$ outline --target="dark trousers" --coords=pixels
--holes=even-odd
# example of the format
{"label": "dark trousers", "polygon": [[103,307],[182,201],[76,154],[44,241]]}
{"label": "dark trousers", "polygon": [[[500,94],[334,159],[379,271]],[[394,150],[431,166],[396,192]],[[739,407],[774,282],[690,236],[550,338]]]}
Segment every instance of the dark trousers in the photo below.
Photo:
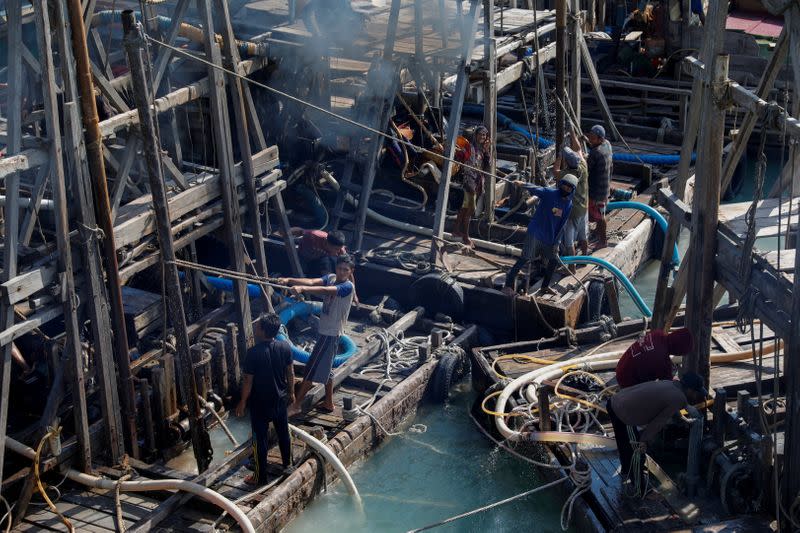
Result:
{"label": "dark trousers", "polygon": [[286,406],[261,412],[256,412],[251,409],[251,426],[253,434],[252,442],[254,463],[254,472],[259,484],[264,484],[267,480],[267,455],[269,447],[268,437],[269,431],[269,423],[272,422],[278,437],[278,442],[284,467],[291,465],[291,445],[288,418]]}
{"label": "dark trousers", "polygon": [[[621,465],[621,477],[625,478],[629,475],[633,453],[633,449],[631,445],[630,437],[628,432],[629,426],[620,420],[612,408],[611,399],[609,399],[606,404],[607,412],[611,420],[613,428]],[[635,435],[635,438],[638,442],[639,434],[637,427],[630,427]]]}
{"label": "dark trousers", "polygon": [[527,235],[522,251],[521,255],[506,275],[505,287],[513,287],[517,276],[522,268],[535,260],[537,253],[541,254],[544,266],[544,273],[541,286],[543,289],[549,287],[552,276],[557,266],[556,250],[556,246],[552,245],[547,245]]}

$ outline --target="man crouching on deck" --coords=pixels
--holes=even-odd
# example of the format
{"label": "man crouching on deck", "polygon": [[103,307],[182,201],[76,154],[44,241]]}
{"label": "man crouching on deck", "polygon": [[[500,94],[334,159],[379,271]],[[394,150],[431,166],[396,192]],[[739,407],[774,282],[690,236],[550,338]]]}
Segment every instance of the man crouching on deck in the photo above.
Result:
{"label": "man crouching on deck", "polygon": [[336,273],[313,279],[301,278],[283,278],[279,280],[280,284],[292,286],[292,293],[299,295],[304,294],[317,295],[323,297],[323,307],[320,316],[318,332],[319,336],[306,367],[305,375],[294,403],[289,409],[289,417],[299,413],[304,398],[314,383],[325,383],[325,398],[322,409],[330,412],[334,410],[333,397],[332,368],[338,345],[339,337],[343,334],[356,288],[351,280],[355,265],[349,255],[338,256],[336,266]]}

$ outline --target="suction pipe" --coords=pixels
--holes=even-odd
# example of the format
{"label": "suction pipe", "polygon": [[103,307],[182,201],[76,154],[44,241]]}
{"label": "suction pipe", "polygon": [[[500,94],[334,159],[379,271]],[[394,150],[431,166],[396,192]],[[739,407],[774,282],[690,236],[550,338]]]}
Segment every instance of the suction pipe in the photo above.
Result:
{"label": "suction pipe", "polygon": [[355,484],[346,468],[332,450],[322,442],[303,430],[295,426],[290,424],[289,428],[299,439],[310,446],[322,455],[325,459],[335,470],[345,484],[349,493],[356,501],[359,507],[362,507],[362,500]]}

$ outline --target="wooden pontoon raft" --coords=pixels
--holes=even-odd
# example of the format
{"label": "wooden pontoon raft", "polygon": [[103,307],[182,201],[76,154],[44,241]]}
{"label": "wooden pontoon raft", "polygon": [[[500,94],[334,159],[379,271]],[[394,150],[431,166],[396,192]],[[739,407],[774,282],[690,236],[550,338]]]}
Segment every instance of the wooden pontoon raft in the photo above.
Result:
{"label": "wooden pontoon raft", "polygon": [[[732,320],[718,323],[713,330],[712,358],[736,358],[735,362],[712,364],[711,388],[715,395],[713,405],[706,414],[707,424],[711,429],[696,457],[688,456],[688,461],[696,470],[694,477],[687,473],[687,424],[680,422],[667,426],[657,448],[648,450],[648,467],[653,491],[644,499],[625,497],[617,452],[614,448],[580,446],[580,457],[590,466],[592,479],[590,489],[580,499],[581,519],[602,530],[637,530],[643,528],[659,531],[710,529],[728,531],[769,531],[769,518],[757,513],[762,491],[758,488],[763,471],[758,463],[737,455],[757,451],[761,432],[752,397],[757,394],[756,368],[761,372],[765,391],[772,391],[773,359],[769,350],[776,338],[771,331],[756,332],[755,345],[749,332],[741,333]],[[473,417],[493,439],[498,438],[494,417],[485,413],[492,410],[494,400],[483,401],[486,395],[525,373],[545,367],[542,360],[562,363],[594,353],[622,353],[643,330],[641,320],[618,323],[613,333],[620,337],[600,344],[590,341],[600,333],[597,327],[576,330],[573,337],[562,334],[555,338],[476,348],[471,353],[473,386],[480,394],[473,409]],[[536,445],[530,452],[532,457],[541,460],[541,451],[551,460],[565,464],[570,454],[565,444]],[[538,392],[558,401],[552,394],[558,378],[544,381]],[[595,375],[609,387],[615,384],[614,371],[599,371]],[[561,383],[560,393],[575,394],[576,388],[586,384],[579,381]],[[761,342],[766,347],[761,366],[753,365],[753,345],[759,354]],[[599,413],[602,424],[594,431],[612,433],[610,422]],[[717,316],[736,317],[736,307],[721,310]],[[541,475],[553,479],[562,473],[544,470]],[[538,425],[541,432],[556,429],[550,420],[546,426]],[[730,520],[730,516],[755,512],[754,516]],[[516,451],[525,453],[526,445],[516,443]],[[565,498],[573,488],[561,489]],[[684,317],[679,316],[675,326],[680,325]],[[784,364],[781,355],[777,365]]]}
{"label": "wooden pontoon raft", "polygon": [[[450,384],[467,370],[466,353],[476,339],[476,328],[434,323],[423,318],[424,308],[417,308],[407,313],[393,312],[362,306],[353,313],[361,318],[351,320],[346,331],[359,347],[359,352],[334,372],[336,410],[330,414],[312,407],[289,422],[324,441],[347,467],[367,455],[411,415],[425,398],[441,401],[447,394]],[[112,480],[127,474],[134,479],[185,479],[205,485],[238,504],[258,529],[271,532],[282,528],[330,483],[338,479],[335,472],[319,455],[295,438],[292,446],[296,470],[287,477],[280,473],[280,455],[274,442],[269,454],[271,482],[261,491],[244,483],[250,472],[247,465],[253,447],[246,442],[223,457],[215,457],[208,470],[200,474],[130,459],[128,463],[132,470],[105,468],[101,472]],[[114,491],[89,490],[67,483],[60,487],[61,497],[56,506],[80,531],[95,532],[113,531],[122,525],[130,532],[154,530],[202,530],[219,519],[219,527],[231,527],[231,518],[220,519],[222,512],[204,502],[187,502],[188,498],[179,493],[123,493],[119,496],[122,524],[116,522]],[[396,348],[393,337],[416,337],[418,342],[412,347],[414,363],[399,371],[387,372],[385,362],[386,339]],[[64,525],[49,509],[29,513],[19,527],[19,531],[58,531]],[[309,392],[308,405],[322,398],[320,387]],[[216,384],[221,377],[209,368],[199,367]],[[225,359],[225,353],[214,353],[212,357]],[[350,411],[343,411],[341,405],[352,406]],[[356,406],[369,404],[361,412]],[[302,365],[298,364],[297,373],[302,372]]]}

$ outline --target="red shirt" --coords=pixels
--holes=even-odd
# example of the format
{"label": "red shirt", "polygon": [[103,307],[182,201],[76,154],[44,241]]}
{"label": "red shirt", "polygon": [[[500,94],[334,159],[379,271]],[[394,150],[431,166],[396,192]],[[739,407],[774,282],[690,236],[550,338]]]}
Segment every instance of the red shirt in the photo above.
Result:
{"label": "red shirt", "polygon": [[[303,235],[299,242],[298,249],[299,255],[306,260],[316,260],[330,255],[326,249],[328,233],[321,230],[304,230]],[[343,249],[339,255],[343,255],[347,252]]]}
{"label": "red shirt", "polygon": [[655,330],[648,333],[641,339],[632,344],[623,355],[616,366],[616,377],[620,388],[627,388],[647,381],[664,380],[672,380],[673,368],[668,349],[667,336],[663,331]]}

